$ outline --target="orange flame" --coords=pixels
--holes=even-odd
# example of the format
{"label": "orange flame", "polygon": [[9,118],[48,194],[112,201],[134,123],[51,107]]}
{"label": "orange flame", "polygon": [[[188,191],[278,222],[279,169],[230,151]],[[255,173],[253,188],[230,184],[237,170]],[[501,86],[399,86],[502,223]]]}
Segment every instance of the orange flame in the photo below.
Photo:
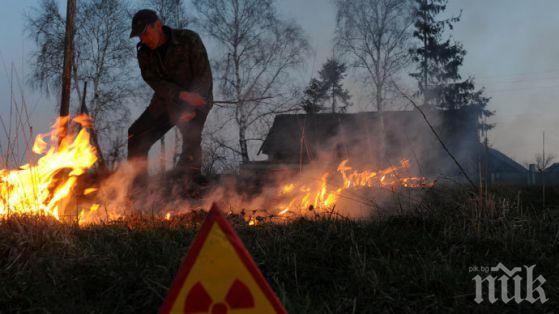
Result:
{"label": "orange flame", "polygon": [[[37,154],[45,154],[34,164],[26,164],[16,169],[0,169],[0,217],[4,217],[14,213],[23,214],[39,214],[51,216],[60,220],[76,186],[78,178],[94,165],[97,159],[96,149],[90,144],[90,135],[84,127],[77,134],[69,134],[58,143],[60,135],[69,119],[68,117],[60,117],[53,125],[50,134],[41,134],[36,137],[32,150]],[[78,116],[74,122],[84,125],[86,120],[84,116]],[[50,135],[50,145],[43,139]],[[90,193],[91,189],[85,191]]]}
{"label": "orange flame", "polygon": [[[51,132],[36,136],[32,151],[42,156],[33,164],[26,164],[16,169],[0,169],[0,218],[16,213],[21,214],[34,214],[51,216],[59,220],[63,220],[67,206],[74,195],[88,196],[98,191],[97,187],[80,187],[80,191],[76,191],[78,178],[94,166],[97,160],[97,151],[90,142],[90,135],[86,129],[92,125],[89,116],[81,115],[71,120],[83,127],[77,134],[71,132],[58,143],[61,132],[65,131],[65,125],[70,121],[68,117],[62,117],[53,124]],[[432,187],[423,177],[400,177],[400,171],[410,167],[409,161],[401,160],[400,165],[378,170],[354,170],[349,164],[348,160],[344,160],[338,165],[336,173],[325,172],[309,183],[308,177],[296,182],[289,182],[279,187],[276,195],[281,201],[274,208],[278,210],[277,216],[285,217],[289,214],[300,214],[302,210],[311,210],[322,211],[332,209],[340,199],[345,191],[356,188]],[[92,223],[95,217],[104,216],[108,220],[119,218],[120,214],[103,203],[103,212],[99,212],[100,204],[86,204],[77,217],[81,223]],[[260,224],[261,218],[254,215],[247,218],[248,225],[253,226]],[[178,214],[168,210],[162,219],[169,220]]]}
{"label": "orange flame", "polygon": [[339,199],[342,193],[349,189],[362,187],[379,188],[396,187],[396,186],[417,188],[422,187],[430,187],[433,183],[428,183],[425,178],[419,177],[400,177],[398,172],[411,166],[408,160],[402,160],[399,165],[376,171],[365,170],[361,171],[353,170],[348,164],[348,160],[344,160],[337,166],[337,171],[341,178],[341,182],[338,186],[333,186],[328,179],[330,175],[327,171],[320,178],[310,185],[305,184],[289,183],[280,187],[278,194],[281,197],[291,197],[287,205],[283,204],[278,206],[280,210],[277,216],[283,216],[290,212],[297,213],[304,209],[311,210],[323,210],[332,208]]}

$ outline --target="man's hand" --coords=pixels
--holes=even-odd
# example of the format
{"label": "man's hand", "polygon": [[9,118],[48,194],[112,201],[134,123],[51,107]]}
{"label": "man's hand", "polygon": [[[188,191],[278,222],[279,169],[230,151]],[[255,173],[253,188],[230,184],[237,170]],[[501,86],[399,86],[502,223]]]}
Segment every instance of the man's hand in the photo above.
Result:
{"label": "man's hand", "polygon": [[202,97],[198,94],[194,92],[189,92],[183,91],[179,93],[179,97],[181,101],[185,102],[190,105],[196,108],[203,106],[206,103],[203,97]]}

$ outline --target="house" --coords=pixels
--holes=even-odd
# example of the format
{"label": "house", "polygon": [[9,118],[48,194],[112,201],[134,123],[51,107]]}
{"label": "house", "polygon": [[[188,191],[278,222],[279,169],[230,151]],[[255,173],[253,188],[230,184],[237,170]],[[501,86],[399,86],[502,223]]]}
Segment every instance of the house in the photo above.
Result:
{"label": "house", "polygon": [[[398,164],[401,159],[408,159],[412,166],[410,170],[417,175],[435,178],[448,178],[454,181],[464,180],[458,168],[419,111],[387,111],[381,115],[377,112],[344,113],[292,114],[277,115],[259,153],[267,154],[268,160],[247,164],[244,168],[253,171],[272,171],[299,170],[312,161],[329,162],[333,168],[343,159],[349,159],[352,165],[380,168],[390,165]],[[526,168],[496,149],[480,144],[478,117],[474,110],[466,108],[457,110],[423,110],[429,122],[447,149],[463,167],[473,181],[479,182],[480,174],[487,173],[487,183],[492,184],[508,184],[521,185],[530,184],[530,174]],[[559,163],[549,171],[556,171],[557,182],[559,185]],[[384,125],[384,138],[380,131],[381,120]],[[381,154],[383,145],[385,154]]]}
{"label": "house", "polygon": [[[553,164],[546,168],[543,173],[543,179],[545,180],[545,184],[548,185],[558,186],[559,184],[559,163],[553,163]],[[537,171],[535,165],[533,166],[534,172],[534,177],[537,179],[533,182],[538,185],[542,183],[542,173],[538,171]]]}
{"label": "house", "polygon": [[[316,160],[338,162],[348,158],[353,165],[362,165],[380,167],[396,164],[403,159],[409,160],[415,173],[419,175],[436,177],[440,176],[461,177],[458,169],[421,115],[420,111],[387,111],[380,114],[376,112],[345,113],[291,114],[277,115],[259,152],[268,155],[268,160],[258,166],[273,168],[277,166],[297,168]],[[476,112],[470,109],[458,110],[424,110],[428,120],[448,149],[472,176],[477,175],[480,149],[478,130],[478,118]],[[384,137],[381,131],[381,123],[384,124]]]}
{"label": "house", "polygon": [[488,180],[488,184],[508,184],[521,185],[530,184],[529,172],[526,168],[496,149],[488,147],[486,151]]}

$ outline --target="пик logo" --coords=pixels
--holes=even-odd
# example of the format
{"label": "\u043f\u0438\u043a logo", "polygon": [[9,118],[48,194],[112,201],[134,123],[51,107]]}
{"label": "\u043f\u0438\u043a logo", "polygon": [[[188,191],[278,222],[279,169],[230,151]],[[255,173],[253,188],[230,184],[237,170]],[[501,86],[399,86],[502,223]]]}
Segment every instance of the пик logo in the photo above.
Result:
{"label": "\u043f\u0438\u043a logo", "polygon": [[[525,274],[521,273],[522,267],[516,267],[510,270],[505,267],[501,262],[494,267],[491,267],[491,273],[502,272],[503,274],[499,277],[489,274],[483,278],[479,274],[471,280],[475,281],[476,296],[474,300],[479,304],[484,301],[483,294],[483,282],[487,283],[487,294],[489,303],[494,303],[499,300],[496,294],[496,286],[500,285],[500,300],[507,303],[513,300],[517,303],[521,303],[523,301],[527,301],[533,303],[539,300],[543,305],[548,299],[542,286],[546,281],[544,277],[540,275],[534,279],[533,272],[535,265],[529,266],[524,266],[525,270]],[[523,286],[525,287],[525,294],[524,299],[522,294]],[[512,288],[514,290],[511,297],[509,292]]]}

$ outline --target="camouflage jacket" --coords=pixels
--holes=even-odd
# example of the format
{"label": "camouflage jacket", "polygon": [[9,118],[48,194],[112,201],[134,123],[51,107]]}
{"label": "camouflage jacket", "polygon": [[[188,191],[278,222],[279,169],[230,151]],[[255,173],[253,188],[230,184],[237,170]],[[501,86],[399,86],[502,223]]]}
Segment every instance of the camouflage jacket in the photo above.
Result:
{"label": "camouflage jacket", "polygon": [[164,30],[169,36],[165,54],[162,57],[160,49],[153,50],[140,43],[137,47],[137,55],[142,77],[147,84],[153,89],[155,93],[150,106],[160,108],[149,108],[156,112],[163,110],[162,106],[169,109],[186,108],[179,98],[180,91],[196,92],[208,101],[202,109],[208,111],[211,107],[213,98],[212,91],[212,75],[206,50],[198,34],[190,30],[184,29],[174,29],[164,26]]}

